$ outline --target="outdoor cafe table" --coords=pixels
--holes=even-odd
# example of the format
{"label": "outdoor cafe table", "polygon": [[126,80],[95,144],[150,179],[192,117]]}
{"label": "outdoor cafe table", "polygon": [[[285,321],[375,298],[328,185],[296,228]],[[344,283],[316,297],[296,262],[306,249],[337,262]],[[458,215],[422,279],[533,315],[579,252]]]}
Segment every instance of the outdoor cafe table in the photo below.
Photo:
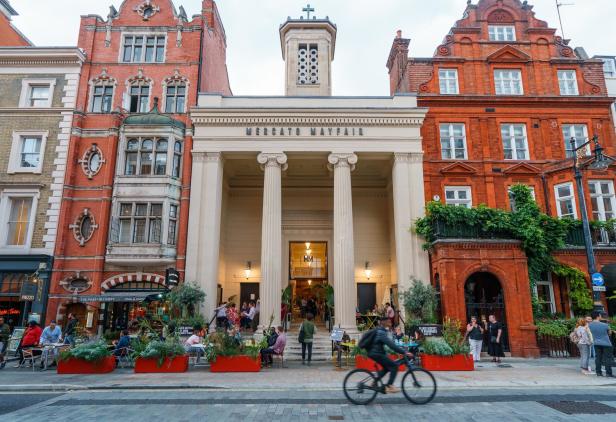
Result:
{"label": "outdoor cafe table", "polygon": [[54,363],[57,359],[60,348],[61,349],[68,346],[63,343],[52,343],[50,344],[45,344],[41,346],[42,351],[41,360],[43,364],[43,370],[46,370],[48,367],[49,355],[52,354]]}
{"label": "outdoor cafe table", "polygon": [[369,330],[376,327],[377,324],[380,317],[380,315],[376,314],[360,314],[359,316],[365,323],[365,330]]}

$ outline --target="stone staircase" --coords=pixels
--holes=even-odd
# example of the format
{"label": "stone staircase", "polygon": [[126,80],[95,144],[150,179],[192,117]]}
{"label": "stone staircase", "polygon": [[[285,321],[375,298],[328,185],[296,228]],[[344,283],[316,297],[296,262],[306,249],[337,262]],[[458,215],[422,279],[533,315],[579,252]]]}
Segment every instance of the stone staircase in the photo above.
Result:
{"label": "stone staircase", "polygon": [[[312,361],[330,361],[332,357],[330,334],[324,324],[316,324],[316,333],[313,340]],[[293,322],[287,333],[287,342],[285,350],[285,360],[297,361],[301,361],[301,345],[298,341],[300,322]]]}

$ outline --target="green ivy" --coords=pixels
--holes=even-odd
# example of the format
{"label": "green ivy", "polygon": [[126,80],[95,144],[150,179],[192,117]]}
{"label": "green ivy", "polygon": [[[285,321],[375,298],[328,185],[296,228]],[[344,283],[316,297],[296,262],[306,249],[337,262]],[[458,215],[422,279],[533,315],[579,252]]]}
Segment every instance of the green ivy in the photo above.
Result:
{"label": "green ivy", "polygon": [[[570,279],[572,292],[575,296],[573,309],[583,313],[592,308],[592,299],[583,274],[578,270],[560,264],[552,257],[552,253],[564,247],[567,234],[574,227],[579,226],[582,222],[566,219],[559,219],[544,214],[532,197],[530,189],[523,185],[514,185],[511,190],[515,205],[515,210],[511,212],[499,209],[490,208],[482,204],[475,208],[447,206],[439,202],[429,202],[426,207],[426,217],[418,219],[415,223],[415,231],[425,239],[424,249],[429,249],[436,239],[435,226],[438,221],[443,221],[452,226],[464,226],[474,228],[484,237],[512,239],[520,240],[527,257],[531,294],[535,311],[537,311],[537,303],[534,292],[535,284],[542,279],[542,274],[553,272]],[[614,222],[593,222],[593,227],[613,227]]]}
{"label": "green ivy", "polygon": [[569,295],[572,301],[573,309],[575,315],[586,315],[592,311],[594,306],[593,299],[587,285],[584,273],[577,269],[563,265],[559,265],[554,269],[554,273],[559,276],[569,280]]}
{"label": "green ivy", "polygon": [[576,323],[576,319],[541,319],[535,322],[538,329],[538,334],[551,337],[565,337],[569,335],[573,330]]}

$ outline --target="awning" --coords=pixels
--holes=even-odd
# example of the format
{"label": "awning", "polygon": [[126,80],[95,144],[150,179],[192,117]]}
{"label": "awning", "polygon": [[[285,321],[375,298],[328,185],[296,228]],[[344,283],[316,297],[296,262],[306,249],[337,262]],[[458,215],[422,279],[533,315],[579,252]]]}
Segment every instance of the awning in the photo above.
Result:
{"label": "awning", "polygon": [[50,295],[49,298],[62,298],[71,299],[80,303],[101,302],[142,302],[149,296],[155,295],[158,293],[149,291],[150,292],[141,292],[123,293],[117,292],[98,295]]}

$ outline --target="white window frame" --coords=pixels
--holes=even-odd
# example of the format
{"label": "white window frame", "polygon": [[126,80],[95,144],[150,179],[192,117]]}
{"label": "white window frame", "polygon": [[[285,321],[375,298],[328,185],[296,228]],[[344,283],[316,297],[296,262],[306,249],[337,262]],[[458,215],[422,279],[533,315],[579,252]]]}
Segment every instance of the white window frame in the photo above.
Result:
{"label": "white window frame", "polygon": [[[567,159],[573,157],[573,153],[571,149],[571,145],[570,141],[572,137],[575,137],[575,127],[582,127],[583,131],[584,139],[580,141],[576,136],[576,147],[578,147],[589,141],[588,130],[588,126],[583,123],[575,124],[577,123],[566,123],[561,125],[561,132],[562,130],[565,146],[565,155]],[[586,146],[586,156],[591,156],[591,151],[590,144]],[[567,128],[567,134],[564,133]]]}
{"label": "white window frame", "polygon": [[[445,186],[444,191],[444,197],[446,205],[458,206],[467,205],[467,209],[472,207],[472,191],[471,186]],[[458,194],[461,191],[465,191],[467,194],[467,199],[459,199]],[[447,199],[447,191],[453,191],[455,198],[453,199]]]}
{"label": "white window frame", "polygon": [[[512,187],[515,185],[509,185],[507,189],[508,196],[510,208],[512,212],[514,209],[514,203],[515,205],[514,199],[512,193]],[[530,191],[532,199],[536,202],[536,197],[535,186],[525,185]]]}
{"label": "white window frame", "polygon": [[[129,63],[138,64],[162,64],[166,63],[167,46],[169,41],[169,37],[167,33],[159,32],[146,33],[142,32],[135,33],[129,32],[122,32],[120,40],[121,44],[120,45],[118,59],[118,63],[131,64]],[[124,61],[125,40],[127,36],[138,37],[143,37],[144,40],[142,46],[143,47],[142,54],[142,61]],[[163,58],[162,62],[155,61],[156,55],[156,42],[155,40],[154,57],[154,61],[150,62],[145,62],[146,46],[146,37],[164,37],[165,39],[163,53]],[[134,41],[133,43],[133,49],[131,52],[131,57],[134,57]]]}
{"label": "white window frame", "polygon": [[539,302],[538,290],[537,286],[541,285],[544,286],[548,286],[548,289],[550,297],[550,302],[540,302],[543,303],[550,303],[550,310],[553,315],[556,311],[555,296],[551,274],[546,274],[548,275],[547,280],[541,280],[537,281],[534,287],[534,292],[538,302]]}
{"label": "white window frame", "polygon": [[[508,136],[511,144],[512,156],[511,158],[503,158],[506,160],[516,160],[520,161],[525,160],[529,160],[530,155],[529,150],[528,136],[527,135],[526,124],[522,123],[501,123],[501,139],[504,151],[505,142],[505,138],[503,136],[503,129],[508,129]],[[524,139],[525,155],[524,157],[519,157],[515,142],[515,126],[522,127]]]}
{"label": "white window frame", "polygon": [[[605,180],[593,179],[588,181],[589,187],[589,193],[591,198],[596,198],[600,199],[609,198],[612,205],[612,212],[616,214],[616,197],[614,189],[614,182],[611,180]],[[592,211],[592,215],[594,219],[596,212],[598,215],[598,221],[607,221],[605,213],[605,209],[603,200],[597,200],[598,209],[596,211],[591,205]],[[600,188],[601,184],[607,184],[609,187],[609,193],[607,194],[602,193],[600,189],[597,189],[598,186]],[[590,192],[590,187],[591,183],[595,185],[595,192],[594,194]]]}
{"label": "white window frame", "polygon": [[[153,83],[151,79],[147,78],[148,79],[131,81],[127,84],[127,88],[125,94],[124,103],[124,107],[129,113],[140,114],[144,114],[149,112],[151,108],[150,106],[151,100],[153,97]],[[138,110],[134,112],[130,111],[132,99],[131,98],[131,89],[134,87],[138,87],[140,90],[144,85],[149,87],[147,99],[145,103],[145,111]],[[140,98],[146,98],[141,96],[140,96]]]}
{"label": "white window frame", "polygon": [[[464,160],[468,159],[467,145],[466,140],[466,128],[464,123],[439,123],[439,135],[441,150],[441,158],[445,160]],[[455,138],[453,132],[454,126],[457,125],[462,126],[463,139],[464,149],[464,154],[463,158],[455,157]],[[448,158],[445,157],[443,145],[443,139],[441,136],[441,130],[443,126],[447,126],[449,143],[450,146],[449,151],[451,156]]]}
{"label": "white window frame", "polygon": [[[501,96],[515,96],[524,95],[524,91],[522,73],[522,69],[494,69],[493,75],[494,79],[495,90],[495,94]],[[497,78],[497,75],[501,75],[501,72],[509,72],[510,76],[506,78],[504,77]],[[519,82],[519,91],[514,91],[515,82]],[[508,85],[509,89],[510,87],[511,93],[506,93],[505,89]],[[518,78],[514,77],[515,74],[517,74]]]}
{"label": "white window frame", "polygon": [[[459,87],[458,70],[450,68],[439,69],[439,88],[440,94],[449,95],[455,95],[459,94]],[[455,84],[454,92],[449,92],[449,86],[448,82],[453,80]],[[448,74],[449,72],[453,72],[453,76]]]}
{"label": "white window frame", "polygon": [[[9,174],[22,173],[28,173],[41,174],[44,160],[46,143],[49,133],[48,131],[14,131],[12,138],[12,143],[9,157],[9,161],[7,173]],[[21,154],[22,138],[24,137],[40,137],[41,139],[39,165],[36,167],[21,167]]]}
{"label": "white window frame", "polygon": [[[52,107],[56,82],[56,78],[35,79],[27,78],[22,80],[22,86],[20,95],[19,106],[21,108],[48,108]],[[34,86],[39,86],[42,85],[49,85],[49,95],[47,105],[35,107],[30,105],[30,98],[31,88]]]}
{"label": "white window frame", "polygon": [[[570,218],[576,219],[578,218],[577,211],[577,207],[576,200],[575,196],[576,194],[574,186],[572,182],[567,182],[565,183],[561,183],[554,186],[554,193],[555,197],[557,214],[559,218]],[[563,215],[561,211],[560,203],[567,200],[571,200],[572,205],[573,213],[572,215]],[[571,194],[569,197],[559,197],[558,192],[558,187],[569,186]]]}
{"label": "white window frame", "polygon": [[[516,42],[516,34],[515,25],[488,25],[488,37],[490,41],[501,42]],[[500,36],[503,39],[499,39]],[[511,37],[508,36],[511,35]]]}
{"label": "white window frame", "polygon": [[[0,229],[0,248],[12,250],[27,250],[31,249],[32,239],[36,223],[36,215],[38,202],[40,195],[39,189],[5,189],[0,194],[0,227],[3,229]],[[24,245],[8,245],[8,235],[9,237],[8,222],[10,217],[11,205],[13,198],[32,198],[32,204],[29,217],[29,226]]]}
{"label": "white window frame", "polygon": [[614,58],[609,58],[605,57],[607,58],[601,58],[603,62],[603,68],[604,74],[606,78],[612,78],[616,77],[616,62]]}
{"label": "white window frame", "polygon": [[[577,71],[570,69],[563,69],[557,71],[557,76],[559,85],[560,95],[565,96],[575,96],[579,95],[578,85],[577,80]],[[572,87],[568,87],[570,83],[572,83]]]}

